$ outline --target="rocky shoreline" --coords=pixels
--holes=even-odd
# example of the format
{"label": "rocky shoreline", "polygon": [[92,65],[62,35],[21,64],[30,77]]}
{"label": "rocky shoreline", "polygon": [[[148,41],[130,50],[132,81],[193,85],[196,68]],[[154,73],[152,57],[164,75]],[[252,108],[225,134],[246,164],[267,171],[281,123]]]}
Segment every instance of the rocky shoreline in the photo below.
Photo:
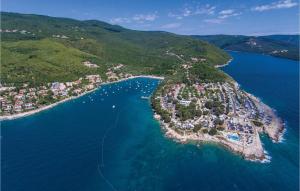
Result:
{"label": "rocky shoreline", "polygon": [[268,153],[263,149],[261,141],[259,137],[259,133],[257,132],[256,138],[257,136],[257,142],[255,147],[241,147],[240,145],[236,144],[233,143],[221,137],[215,137],[207,135],[207,134],[203,136],[195,135],[181,135],[174,130],[169,127],[168,128],[168,124],[164,124],[161,120],[160,123],[164,132],[166,137],[167,137],[183,144],[185,144],[191,141],[194,141],[202,143],[208,142],[209,143],[214,143],[224,147],[233,152],[240,155],[245,159],[250,161],[261,162],[265,162],[269,160],[269,156],[265,154]]}
{"label": "rocky shoreline", "polygon": [[[212,136],[208,134],[189,132],[184,132],[184,134],[177,132],[174,128],[170,127],[170,124],[163,121],[161,116],[154,111],[154,118],[158,120],[164,132],[166,137],[170,138],[183,144],[191,141],[202,142],[206,142],[215,143],[224,147],[225,147],[233,152],[241,155],[244,159],[252,161],[264,162],[269,161],[270,157],[268,156],[266,151],[264,150],[263,145],[260,139],[260,134],[264,133],[270,137],[272,141],[278,143],[283,135],[284,128],[284,124],[282,120],[276,115],[275,111],[251,94],[247,93],[248,96],[252,98],[257,106],[264,111],[269,115],[273,117],[272,123],[270,125],[256,128],[254,134],[253,142],[250,146],[244,143],[242,145],[236,142],[226,139],[226,132],[220,132],[220,135]],[[237,87],[238,85],[236,82],[235,84]]]}
{"label": "rocky shoreline", "polygon": [[257,106],[259,106],[269,115],[273,117],[272,123],[269,126],[269,128],[265,127],[262,128],[262,132],[266,133],[272,140],[274,142],[279,142],[282,136],[284,129],[284,124],[283,120],[276,115],[275,110],[274,110],[264,103],[259,99],[251,94],[247,93],[247,95],[253,99],[257,104]]}

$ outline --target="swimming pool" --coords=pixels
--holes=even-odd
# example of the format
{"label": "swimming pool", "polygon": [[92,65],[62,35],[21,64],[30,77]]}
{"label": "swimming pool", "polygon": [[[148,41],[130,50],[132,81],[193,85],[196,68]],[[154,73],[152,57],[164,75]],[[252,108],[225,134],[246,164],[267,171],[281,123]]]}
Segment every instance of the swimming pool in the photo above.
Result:
{"label": "swimming pool", "polygon": [[231,134],[227,135],[227,138],[234,141],[239,141],[240,139],[238,135],[236,134]]}

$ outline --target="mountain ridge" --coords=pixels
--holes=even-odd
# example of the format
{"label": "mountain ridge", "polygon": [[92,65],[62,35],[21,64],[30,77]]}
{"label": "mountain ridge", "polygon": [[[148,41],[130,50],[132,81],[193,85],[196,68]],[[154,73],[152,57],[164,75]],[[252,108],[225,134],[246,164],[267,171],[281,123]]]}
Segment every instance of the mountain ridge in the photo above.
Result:
{"label": "mountain ridge", "polygon": [[258,53],[267,54],[273,56],[285,58],[295,60],[299,60],[299,35],[278,35],[256,36],[234,35],[225,35],[222,34],[218,35],[192,35],[192,37],[206,41],[211,43],[225,50],[242,51]]}

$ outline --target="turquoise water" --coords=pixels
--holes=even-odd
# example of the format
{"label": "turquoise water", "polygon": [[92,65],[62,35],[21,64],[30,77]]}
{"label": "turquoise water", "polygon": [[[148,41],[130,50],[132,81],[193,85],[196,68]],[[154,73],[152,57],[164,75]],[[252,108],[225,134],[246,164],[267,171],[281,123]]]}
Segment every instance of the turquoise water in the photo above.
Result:
{"label": "turquoise water", "polygon": [[[287,122],[288,128],[284,143],[274,144],[264,136],[263,140],[266,149],[272,157],[271,162],[264,164],[246,161],[239,156],[219,146],[211,144],[192,145],[192,144],[183,145],[165,138],[157,122],[153,119],[149,101],[140,97],[150,95],[160,81],[142,78],[114,84],[106,85],[93,93],[60,105],[54,108],[26,118],[2,122],[1,132],[2,154],[1,160],[2,174],[2,190],[6,191],[25,190],[33,191],[44,190],[82,191],[137,190],[176,190],[180,191],[213,190],[298,190],[298,148],[298,124],[298,66],[295,62],[253,54],[231,53],[235,59],[229,66],[224,69],[238,80],[244,88],[258,96],[277,110],[279,115]],[[263,80],[255,79],[251,72],[263,68],[259,75]],[[270,62],[274,63],[274,67],[270,67]],[[272,79],[266,81],[268,75]]]}

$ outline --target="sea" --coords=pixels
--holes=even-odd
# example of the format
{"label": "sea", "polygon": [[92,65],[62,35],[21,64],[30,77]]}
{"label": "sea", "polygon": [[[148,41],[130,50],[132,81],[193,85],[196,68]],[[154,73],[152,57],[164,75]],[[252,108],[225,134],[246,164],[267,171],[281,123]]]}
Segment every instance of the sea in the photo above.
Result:
{"label": "sea", "polygon": [[232,62],[222,69],[236,80],[242,88],[258,97],[276,111],[277,115],[283,119],[285,123],[286,130],[280,143],[274,143],[263,134],[261,138],[270,160],[263,163],[244,160],[240,155],[233,153],[220,145],[205,143],[196,143],[182,144],[165,137],[158,122],[154,119],[149,99],[144,99],[151,95],[161,81],[156,79],[140,78],[105,85],[91,93],[28,117],[1,122],[1,190],[6,191],[136,191],[274,191],[295,191],[299,190],[299,69],[299,62],[257,54],[240,52],[229,52],[233,58]]}

